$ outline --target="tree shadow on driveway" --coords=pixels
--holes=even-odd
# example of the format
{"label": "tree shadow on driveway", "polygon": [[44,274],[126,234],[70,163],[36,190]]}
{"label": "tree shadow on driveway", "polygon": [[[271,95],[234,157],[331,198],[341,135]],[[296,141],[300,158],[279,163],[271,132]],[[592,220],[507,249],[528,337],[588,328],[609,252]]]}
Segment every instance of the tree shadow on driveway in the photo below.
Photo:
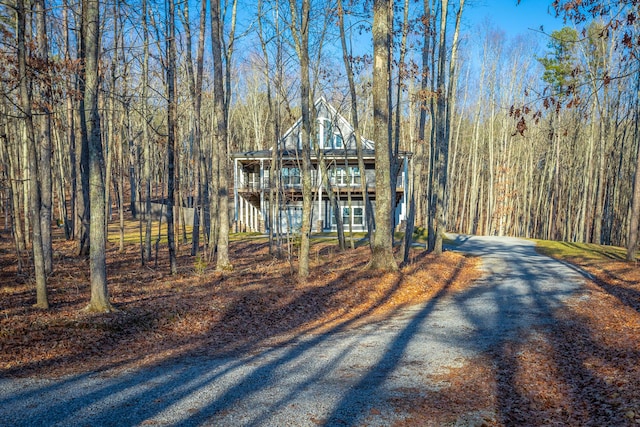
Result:
{"label": "tree shadow on driveway", "polygon": [[[554,321],[553,312],[580,289],[578,276],[537,254],[528,242],[516,241],[506,243],[468,238],[457,249],[483,257],[486,276],[467,291],[452,293],[449,289],[460,269],[456,269],[444,287],[428,303],[400,311],[387,320],[352,328],[358,319],[353,318],[337,323],[326,331],[310,330],[274,347],[254,347],[214,357],[189,349],[177,350],[175,358],[150,368],[117,374],[103,373],[67,377],[61,381],[8,383],[2,380],[1,386],[16,387],[0,393],[0,424],[9,421],[11,415],[20,414],[18,425],[34,425],[46,420],[49,425],[89,424],[94,425],[123,425],[160,424],[181,426],[210,425],[276,426],[285,425],[389,425],[411,415],[397,412],[390,402],[399,397],[410,399],[440,386],[430,381],[431,377],[491,349],[503,348],[524,330],[551,325]],[[517,390],[502,387],[496,390],[503,409]],[[506,378],[514,372],[515,360],[503,359],[508,363],[497,366]],[[507,425],[510,418],[501,414],[500,419]],[[334,282],[337,287],[343,278],[338,276]],[[230,312],[243,307],[229,307]],[[451,413],[453,422],[459,414]]]}

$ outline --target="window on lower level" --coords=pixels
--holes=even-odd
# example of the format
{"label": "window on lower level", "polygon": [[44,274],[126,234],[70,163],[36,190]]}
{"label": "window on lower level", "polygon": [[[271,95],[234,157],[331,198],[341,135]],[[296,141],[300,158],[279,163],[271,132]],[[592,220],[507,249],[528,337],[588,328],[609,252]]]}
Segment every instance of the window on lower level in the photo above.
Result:
{"label": "window on lower level", "polygon": [[[353,215],[350,214],[350,207],[342,207],[341,211],[342,213],[342,219],[344,227],[348,227],[350,222],[353,226],[362,226],[364,223],[364,211],[362,207],[353,207]],[[332,216],[332,224],[336,225],[335,224],[335,217]]]}

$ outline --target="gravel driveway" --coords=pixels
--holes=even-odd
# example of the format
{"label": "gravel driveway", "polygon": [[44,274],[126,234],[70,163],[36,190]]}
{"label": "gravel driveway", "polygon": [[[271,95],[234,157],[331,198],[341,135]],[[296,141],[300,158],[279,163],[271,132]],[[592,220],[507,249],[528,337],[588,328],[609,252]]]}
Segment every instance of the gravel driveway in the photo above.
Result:
{"label": "gravel driveway", "polygon": [[465,360],[515,335],[519,329],[550,321],[550,312],[581,287],[581,275],[568,266],[536,253],[532,242],[510,238],[457,236],[455,250],[481,256],[487,275],[466,292],[442,296],[424,305],[407,310],[385,321],[356,329],[335,331],[330,334],[303,336],[287,346],[272,348],[230,359],[196,359],[180,360],[147,369],[125,372],[92,372],[55,379],[0,379],[0,426],[108,426],[161,425],[184,426],[208,425],[223,426],[288,426],[355,425],[385,426],[403,418],[388,401],[394,398],[403,398],[407,392],[438,388],[428,376],[462,364]]}

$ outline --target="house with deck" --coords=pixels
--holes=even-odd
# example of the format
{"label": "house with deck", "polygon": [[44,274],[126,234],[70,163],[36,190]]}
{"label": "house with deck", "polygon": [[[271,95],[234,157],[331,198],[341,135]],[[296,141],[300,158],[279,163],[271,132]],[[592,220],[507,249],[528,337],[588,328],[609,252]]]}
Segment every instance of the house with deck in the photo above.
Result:
{"label": "house with deck", "polygon": [[[313,187],[312,232],[327,232],[336,230],[335,213],[330,202],[329,191],[333,193],[338,204],[345,230],[366,231],[368,211],[375,208],[375,153],[373,141],[362,137],[364,171],[358,165],[355,134],[352,125],[333,107],[323,97],[314,103],[317,115],[311,142],[312,183]],[[300,229],[302,219],[301,144],[302,120],[298,119],[269,150],[264,150],[233,153],[234,231],[276,232],[269,227],[278,227],[281,232],[294,232]],[[395,188],[395,225],[404,223],[407,210],[407,192],[410,152],[400,152],[396,159],[394,171],[397,178]],[[364,179],[371,204],[370,209],[366,207],[362,184]],[[322,175],[321,160],[323,158],[328,176],[328,187]],[[270,209],[270,198],[277,193],[273,203],[277,203],[278,209]],[[276,216],[275,221],[268,220],[270,214]],[[274,154],[276,167],[272,169]],[[273,173],[277,180],[270,180]]]}

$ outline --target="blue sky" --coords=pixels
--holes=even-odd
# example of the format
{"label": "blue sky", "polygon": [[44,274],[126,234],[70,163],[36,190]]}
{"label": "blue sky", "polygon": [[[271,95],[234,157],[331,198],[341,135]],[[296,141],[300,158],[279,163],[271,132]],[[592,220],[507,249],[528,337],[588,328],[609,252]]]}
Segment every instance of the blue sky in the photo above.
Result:
{"label": "blue sky", "polygon": [[550,8],[551,0],[522,0],[518,6],[516,0],[468,0],[464,13],[467,24],[473,27],[488,19],[499,28],[503,30],[510,36],[525,34],[534,35],[542,26],[547,34],[564,26],[561,18],[555,18],[555,12]]}

